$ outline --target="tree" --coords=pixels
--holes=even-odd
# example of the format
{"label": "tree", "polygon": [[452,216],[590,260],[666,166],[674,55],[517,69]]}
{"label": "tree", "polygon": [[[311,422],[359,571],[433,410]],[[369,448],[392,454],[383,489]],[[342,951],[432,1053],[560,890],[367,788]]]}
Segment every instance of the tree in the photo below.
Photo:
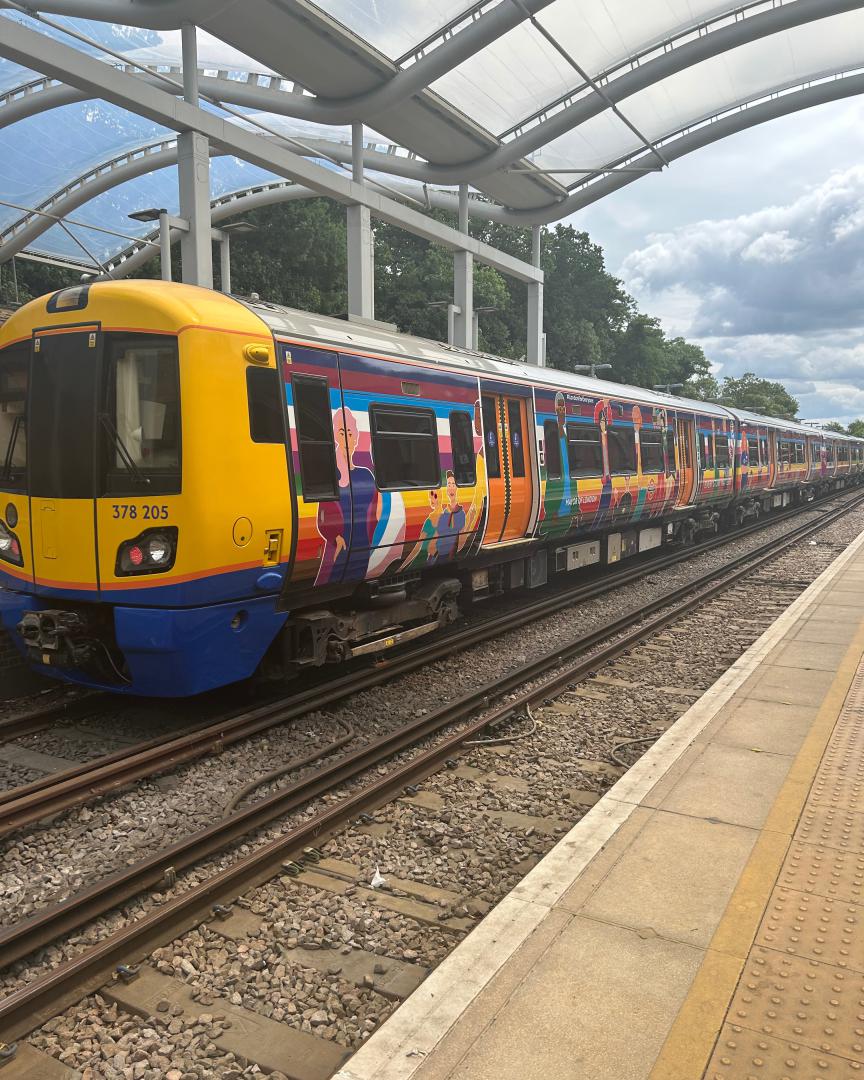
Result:
{"label": "tree", "polygon": [[836,421],[830,421],[823,425],[824,430],[845,434],[847,430],[843,425]]}
{"label": "tree", "polygon": [[719,402],[721,395],[721,389],[720,384],[714,375],[710,373],[696,375],[687,381],[682,392],[682,396],[698,400],[710,402]]}
{"label": "tree", "polygon": [[798,401],[788,393],[782,383],[771,381],[757,377],[755,373],[747,372],[739,378],[724,377],[719,403],[732,408],[739,408],[769,416],[786,419],[795,419],[799,405]]}
{"label": "tree", "polygon": [[864,438],[864,420],[860,419],[851,421],[847,428],[847,433],[857,438]]}

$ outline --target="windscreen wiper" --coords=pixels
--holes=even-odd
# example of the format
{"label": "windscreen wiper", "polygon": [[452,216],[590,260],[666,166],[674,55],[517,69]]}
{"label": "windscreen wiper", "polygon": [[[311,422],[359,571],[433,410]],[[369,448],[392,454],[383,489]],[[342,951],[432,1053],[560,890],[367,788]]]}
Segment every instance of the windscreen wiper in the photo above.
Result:
{"label": "windscreen wiper", "polygon": [[127,470],[136,482],[149,486],[151,482],[150,478],[144,474],[135,462],[108,414],[100,413],[100,421],[110,437],[117,451]]}

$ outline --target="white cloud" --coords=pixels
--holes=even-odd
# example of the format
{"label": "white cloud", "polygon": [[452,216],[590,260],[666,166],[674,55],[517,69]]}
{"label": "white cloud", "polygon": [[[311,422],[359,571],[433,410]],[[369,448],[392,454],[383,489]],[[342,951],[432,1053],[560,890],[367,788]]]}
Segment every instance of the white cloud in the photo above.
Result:
{"label": "white cloud", "polygon": [[717,370],[732,377],[748,371],[783,382],[801,403],[801,416],[847,420],[864,415],[864,166],[855,166],[833,174],[786,203],[720,219],[707,218],[647,237],[644,244],[625,258],[619,272],[644,311],[659,315],[668,331],[700,342]]}

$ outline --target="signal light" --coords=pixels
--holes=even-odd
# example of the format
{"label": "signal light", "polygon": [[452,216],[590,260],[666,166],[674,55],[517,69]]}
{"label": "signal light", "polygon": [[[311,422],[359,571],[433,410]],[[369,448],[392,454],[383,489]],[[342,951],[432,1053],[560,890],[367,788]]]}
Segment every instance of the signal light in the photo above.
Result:
{"label": "signal light", "polygon": [[1,519],[0,522],[0,560],[19,566],[23,566],[23,560],[19,541],[16,535],[7,526]]}
{"label": "signal light", "polygon": [[147,530],[136,537],[123,542],[118,548],[114,573],[118,576],[127,576],[162,573],[171,569],[175,562],[178,539],[178,531],[176,527],[165,527]]}

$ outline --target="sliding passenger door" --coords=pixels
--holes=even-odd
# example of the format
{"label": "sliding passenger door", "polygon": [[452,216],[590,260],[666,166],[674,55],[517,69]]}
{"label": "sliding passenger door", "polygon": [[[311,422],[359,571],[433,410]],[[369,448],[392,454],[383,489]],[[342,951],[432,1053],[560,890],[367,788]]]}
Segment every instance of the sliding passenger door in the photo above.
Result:
{"label": "sliding passenger door", "polygon": [[342,398],[338,354],[325,350],[280,345],[280,358],[285,384],[294,492],[296,509],[295,542],[289,583],[320,586],[341,583],[351,542],[353,506],[345,439],[346,426]]}
{"label": "sliding passenger door", "polygon": [[534,422],[530,412],[530,398],[511,392],[504,393],[486,392],[481,382],[481,400],[484,440],[484,452],[489,490],[489,512],[484,541],[485,545],[522,539],[528,535],[531,522],[534,497],[533,467],[530,455],[529,424]]}
{"label": "sliding passenger door", "polygon": [[695,424],[692,419],[679,416],[676,420],[678,455],[679,484],[677,506],[689,506],[694,496],[695,472]]}

